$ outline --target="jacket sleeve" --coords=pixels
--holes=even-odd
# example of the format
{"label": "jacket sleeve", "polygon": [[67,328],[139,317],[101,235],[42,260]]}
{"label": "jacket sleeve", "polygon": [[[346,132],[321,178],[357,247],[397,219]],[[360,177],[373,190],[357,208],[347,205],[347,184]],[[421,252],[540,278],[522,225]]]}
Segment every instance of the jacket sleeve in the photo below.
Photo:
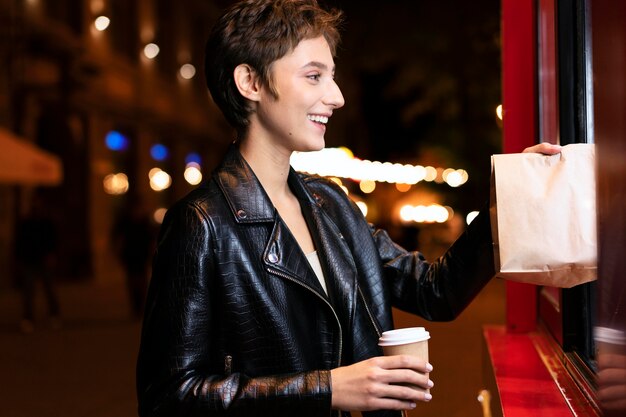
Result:
{"label": "jacket sleeve", "polygon": [[331,406],[330,373],[322,370],[303,373],[252,378],[240,373],[230,373],[226,367],[217,370],[214,364],[224,360],[211,357],[215,350],[214,343],[211,289],[214,270],[211,223],[202,209],[191,203],[182,203],[169,210],[161,230],[147,302],[137,366],[137,386],[140,416],[271,416],[294,415],[309,416],[329,414]]}
{"label": "jacket sleeve", "polygon": [[384,230],[373,230],[373,236],[383,263],[384,277],[394,306],[401,309],[421,316],[432,321],[447,321],[456,318],[469,304],[495,274],[491,231],[488,209],[483,209],[451,247],[439,259],[429,264],[419,252],[408,252],[393,242]]}

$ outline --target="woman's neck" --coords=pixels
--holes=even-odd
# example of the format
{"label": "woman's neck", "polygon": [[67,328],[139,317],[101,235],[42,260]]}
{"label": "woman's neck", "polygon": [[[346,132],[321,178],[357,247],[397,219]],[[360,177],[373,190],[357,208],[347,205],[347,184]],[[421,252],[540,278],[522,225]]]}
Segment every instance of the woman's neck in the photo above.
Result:
{"label": "woman's neck", "polygon": [[275,203],[282,200],[286,197],[291,194],[287,182],[290,166],[290,155],[283,149],[275,147],[270,144],[248,139],[240,140],[239,148],[240,152],[255,174],[268,194],[271,200]]}

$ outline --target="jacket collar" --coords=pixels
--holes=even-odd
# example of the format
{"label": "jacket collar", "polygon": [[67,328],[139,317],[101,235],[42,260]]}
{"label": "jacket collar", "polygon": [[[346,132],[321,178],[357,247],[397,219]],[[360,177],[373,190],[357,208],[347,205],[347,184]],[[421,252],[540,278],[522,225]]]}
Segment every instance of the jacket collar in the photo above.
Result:
{"label": "jacket collar", "polygon": [[[325,298],[324,292],[302,251],[285,224],[279,220],[279,216],[269,197],[256,176],[235,145],[231,145],[221,165],[214,173],[214,177],[225,197],[236,222],[243,224],[260,223],[258,222],[273,223],[272,230],[264,248],[263,259],[266,267],[303,284]],[[312,201],[305,189],[301,180],[291,167],[289,174],[288,182],[306,212],[311,213],[310,207],[305,207],[307,202]]]}
{"label": "jacket collar", "polygon": [[[214,173],[214,177],[218,185],[223,192],[236,221],[240,223],[273,222],[276,216],[274,207],[269,197],[249,165],[242,156],[237,146],[232,144],[229,148],[221,164]],[[299,199],[307,201],[312,205],[316,202],[306,190],[302,181],[294,170],[290,168],[288,180],[290,186]]]}

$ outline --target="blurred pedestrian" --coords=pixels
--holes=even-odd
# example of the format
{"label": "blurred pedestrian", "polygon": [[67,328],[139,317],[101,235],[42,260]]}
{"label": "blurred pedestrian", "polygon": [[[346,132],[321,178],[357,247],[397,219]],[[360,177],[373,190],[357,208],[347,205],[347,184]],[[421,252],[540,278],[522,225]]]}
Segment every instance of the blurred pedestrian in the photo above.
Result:
{"label": "blurred pedestrian", "polygon": [[124,268],[127,287],[132,317],[138,318],[142,316],[149,278],[150,262],[155,247],[155,230],[150,216],[144,202],[138,198],[131,198],[125,209],[121,211],[113,228],[113,244],[117,255]]}
{"label": "blurred pedestrian", "polygon": [[16,254],[18,282],[21,290],[23,311],[20,325],[22,332],[29,333],[34,331],[35,313],[35,293],[37,281],[41,281],[46,299],[51,326],[56,328],[60,326],[60,308],[54,281],[54,270],[56,262],[58,235],[54,223],[47,213],[46,207],[41,195],[36,191],[26,212],[18,223],[16,231]]}

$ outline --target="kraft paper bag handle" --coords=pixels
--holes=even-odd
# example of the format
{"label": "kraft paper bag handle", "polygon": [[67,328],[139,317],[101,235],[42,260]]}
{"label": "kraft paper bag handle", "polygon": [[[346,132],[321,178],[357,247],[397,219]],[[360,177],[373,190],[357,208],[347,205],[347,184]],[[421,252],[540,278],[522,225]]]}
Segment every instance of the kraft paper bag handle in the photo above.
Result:
{"label": "kraft paper bag handle", "polygon": [[561,154],[551,155],[527,153],[492,155],[492,164],[490,215],[494,245],[496,276],[515,281],[557,287],[570,287],[597,279],[597,249],[595,195],[595,150],[593,144],[571,144],[563,147]]}

